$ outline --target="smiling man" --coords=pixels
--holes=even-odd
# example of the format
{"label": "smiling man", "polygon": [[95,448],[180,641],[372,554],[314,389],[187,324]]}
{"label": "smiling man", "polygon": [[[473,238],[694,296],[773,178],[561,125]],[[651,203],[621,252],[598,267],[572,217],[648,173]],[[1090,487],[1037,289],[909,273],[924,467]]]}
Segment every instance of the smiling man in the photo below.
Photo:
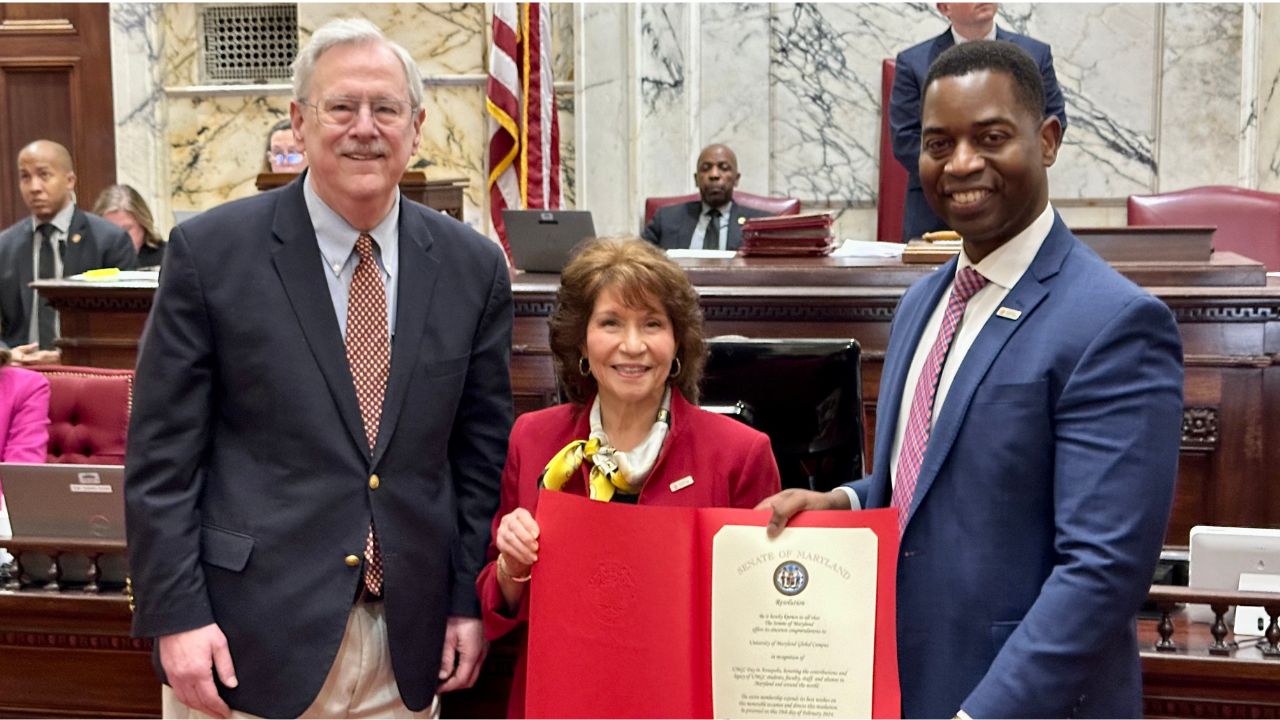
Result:
{"label": "smiling man", "polygon": [[700,196],[700,200],[660,208],[642,234],[645,239],[665,249],[677,248],[735,250],[741,245],[742,235],[741,226],[747,218],[768,216],[768,212],[741,206],[731,201],[740,177],[736,155],[726,145],[714,144],[703,149],[699,156],[694,177]]}
{"label": "smiling man", "polygon": [[794,513],[808,509],[895,508],[902,534],[897,569],[897,632],[904,717],[1140,717],[1141,679],[1134,616],[1149,587],[1170,511],[1180,438],[1183,380],[1179,334],[1168,307],[1118,274],[1071,233],[1049,203],[1047,169],[1056,161],[1061,135],[1059,119],[1044,113],[1043,87],[1035,62],[1009,42],[982,41],[958,46],[941,55],[929,72],[925,90],[919,167],[925,194],[934,210],[964,237],[961,255],[907,290],[895,314],[881,379],[880,406],[872,474],[824,494],[789,489],[759,505],[774,512],[769,531],[776,535]]}
{"label": "smiling man", "polygon": [[137,636],[155,638],[166,716],[425,717],[439,714],[435,694],[472,684],[485,648],[474,581],[484,561],[511,421],[509,373],[512,309],[507,267],[497,246],[465,225],[401,196],[397,184],[418,145],[424,117],[421,78],[413,59],[366,20],[336,20],[318,29],[295,62],[291,124],[311,163],[308,172],[284,188],[210,210],[174,229],[154,306],[142,340],[126,463],[127,526]]}

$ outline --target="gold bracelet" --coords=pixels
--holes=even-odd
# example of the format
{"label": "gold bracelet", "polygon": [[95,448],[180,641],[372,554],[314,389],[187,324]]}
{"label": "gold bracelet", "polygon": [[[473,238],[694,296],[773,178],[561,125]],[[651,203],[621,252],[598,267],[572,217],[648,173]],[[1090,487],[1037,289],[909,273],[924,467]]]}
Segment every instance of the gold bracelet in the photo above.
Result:
{"label": "gold bracelet", "polygon": [[522,583],[529,582],[531,578],[531,571],[522,577],[517,577],[511,574],[507,567],[504,554],[500,553],[497,559],[496,565],[499,574],[506,576],[510,580],[517,583]]}

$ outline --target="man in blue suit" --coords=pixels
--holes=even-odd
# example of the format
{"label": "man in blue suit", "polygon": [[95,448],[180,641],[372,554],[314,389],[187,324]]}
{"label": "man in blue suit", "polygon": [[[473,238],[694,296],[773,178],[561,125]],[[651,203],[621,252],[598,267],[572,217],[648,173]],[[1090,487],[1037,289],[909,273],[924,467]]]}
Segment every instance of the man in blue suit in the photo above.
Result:
{"label": "man in blue suit", "polygon": [[1141,713],[1141,676],[1133,616],[1147,593],[1169,516],[1179,447],[1183,380],[1179,334],[1169,308],[1113,270],[1074,236],[1049,204],[1047,169],[1055,161],[1061,137],[1060,120],[1044,113],[1042,81],[1033,59],[1010,43],[983,41],[958,46],[941,55],[927,76],[920,167],[930,205],[964,237],[961,255],[907,290],[895,314],[883,369],[873,473],[825,494],[791,489],[762,502],[758,509],[773,509],[770,534],[778,533],[792,514],[807,509],[897,508],[902,536],[897,568],[897,636],[904,717],[1138,717]]}
{"label": "man in blue suit", "polygon": [[1007,31],[995,25],[996,3],[937,3],[938,10],[952,23],[948,30],[934,38],[909,48],[898,55],[889,110],[894,156],[908,171],[908,182],[904,202],[903,241],[918,237],[927,232],[951,228],[931,210],[925,199],[917,166],[921,140],[920,121],[922,88],[929,66],[942,52],[955,45],[974,40],[1002,40],[1012,42],[1027,51],[1039,66],[1045,92],[1044,114],[1058,117],[1063,132],[1067,125],[1063,96],[1056,79],[1050,46],[1026,36]]}

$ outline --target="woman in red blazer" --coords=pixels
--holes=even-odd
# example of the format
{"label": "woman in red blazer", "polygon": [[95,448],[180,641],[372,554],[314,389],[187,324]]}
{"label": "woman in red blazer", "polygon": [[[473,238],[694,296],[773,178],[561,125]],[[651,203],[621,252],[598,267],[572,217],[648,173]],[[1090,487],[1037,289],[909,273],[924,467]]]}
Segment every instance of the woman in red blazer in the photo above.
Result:
{"label": "woman in red blazer", "polygon": [[[516,631],[520,650],[507,711],[512,718],[524,716],[526,585],[538,558],[538,527],[533,516],[541,483],[567,492],[607,501],[650,505],[748,508],[780,489],[780,476],[767,436],[734,420],[694,406],[706,354],[698,297],[683,271],[658,248],[640,239],[604,239],[589,241],[562,272],[557,307],[550,319],[550,342],[560,380],[570,402],[518,417],[512,430],[488,564],[477,579],[486,633],[491,641]],[[642,548],[626,548],[626,538],[602,538],[602,552],[643,552]]]}

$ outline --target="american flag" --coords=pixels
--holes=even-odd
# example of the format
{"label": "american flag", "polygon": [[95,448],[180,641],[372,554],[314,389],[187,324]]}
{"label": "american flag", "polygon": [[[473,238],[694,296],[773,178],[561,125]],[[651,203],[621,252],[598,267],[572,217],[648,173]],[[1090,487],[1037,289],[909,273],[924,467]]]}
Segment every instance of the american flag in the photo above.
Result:
{"label": "american flag", "polygon": [[552,73],[549,6],[541,3],[495,3],[493,7],[493,39],[490,56],[486,103],[490,129],[488,186],[492,224],[509,259],[510,252],[501,215],[502,209],[561,208],[563,203],[560,181],[559,129]]}

